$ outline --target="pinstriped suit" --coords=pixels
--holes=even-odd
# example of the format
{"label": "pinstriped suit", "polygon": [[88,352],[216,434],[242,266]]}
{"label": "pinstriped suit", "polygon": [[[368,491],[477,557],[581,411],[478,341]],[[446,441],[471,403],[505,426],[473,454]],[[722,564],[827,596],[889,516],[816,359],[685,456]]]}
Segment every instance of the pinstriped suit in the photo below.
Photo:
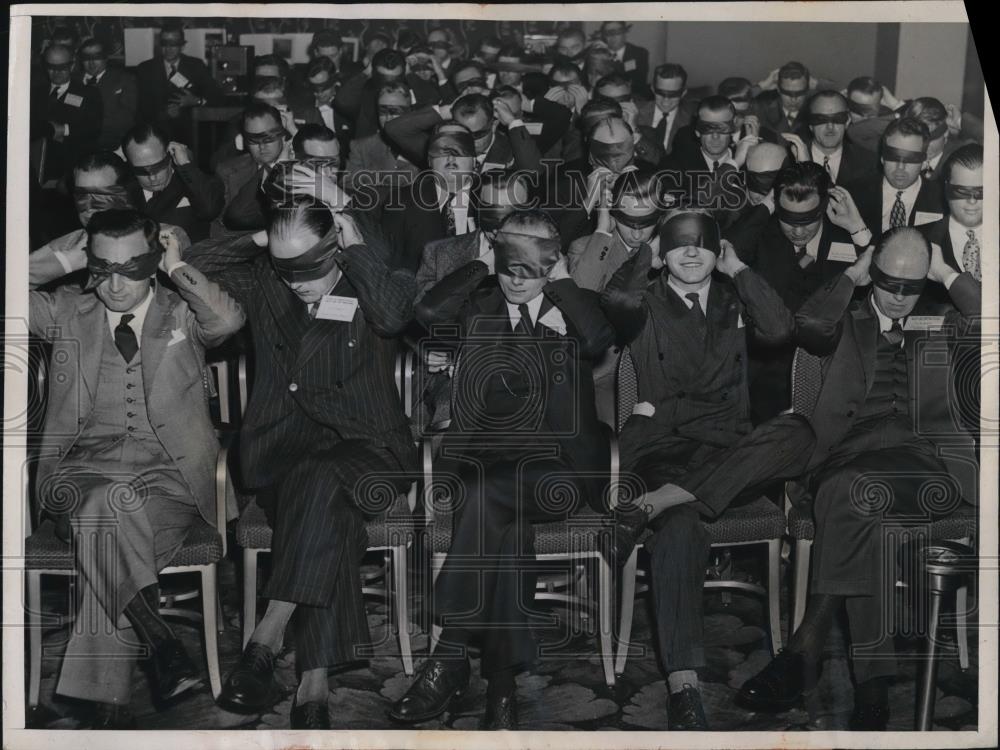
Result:
{"label": "pinstriped suit", "polygon": [[343,249],[337,259],[343,273],[332,294],[358,298],[359,307],[350,323],[308,318],[305,306],[273,272],[268,257],[247,237],[199,244],[186,260],[218,278],[247,308],[256,354],[255,382],[241,434],[240,456],[244,481],[251,487],[267,489],[264,495],[273,501],[273,573],[264,596],[298,603],[293,625],[297,647],[297,668],[302,671],[356,660],[369,638],[359,581],[360,559],[367,545],[363,516],[385,510],[371,505],[363,480],[390,472],[399,491],[409,484],[399,473],[415,468],[415,456],[408,426],[392,380],[397,343],[393,338],[409,320],[415,288],[412,273],[387,268],[388,246],[358,217],[368,244]]}

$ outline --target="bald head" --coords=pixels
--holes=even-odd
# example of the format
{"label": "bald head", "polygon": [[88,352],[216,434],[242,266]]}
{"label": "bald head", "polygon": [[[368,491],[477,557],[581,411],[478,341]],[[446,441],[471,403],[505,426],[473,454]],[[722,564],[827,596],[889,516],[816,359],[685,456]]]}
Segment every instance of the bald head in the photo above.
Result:
{"label": "bald head", "polygon": [[780,169],[786,159],[787,151],[784,147],[768,142],[761,142],[749,149],[746,162],[746,170],[754,172],[766,172]]}
{"label": "bald head", "polygon": [[892,232],[884,238],[874,254],[872,261],[883,273],[896,277],[915,280],[926,278],[930,263],[930,250],[927,241],[918,229],[911,227],[902,227]]}

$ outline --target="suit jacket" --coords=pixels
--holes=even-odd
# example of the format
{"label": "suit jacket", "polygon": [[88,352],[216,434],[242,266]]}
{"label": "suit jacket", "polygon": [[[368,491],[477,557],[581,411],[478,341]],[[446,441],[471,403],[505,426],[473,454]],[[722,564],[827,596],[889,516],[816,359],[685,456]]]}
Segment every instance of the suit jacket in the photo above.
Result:
{"label": "suit jacket", "polygon": [[[474,260],[448,275],[425,295],[415,309],[416,319],[436,336],[443,326],[452,332],[443,339],[458,346],[453,392],[455,396],[446,444],[460,445],[473,452],[481,448],[494,449],[498,445],[510,445],[511,450],[558,448],[560,457],[590,488],[586,498],[595,510],[603,510],[600,491],[595,491],[605,480],[609,457],[607,429],[597,421],[591,364],[613,343],[613,332],[599,306],[597,293],[579,289],[570,278],[547,283],[543,291],[545,298],[530,338],[512,332],[504,296],[484,263]],[[521,351],[542,369],[537,383],[524,373],[506,372],[505,377],[511,400],[524,390],[532,410],[507,431],[502,431],[481,420],[482,409],[467,400],[469,394],[483,395],[483,363],[497,362],[515,355],[504,353],[510,348],[523,347],[526,339],[532,345]],[[545,317],[560,314],[566,332],[558,332],[539,322]],[[546,389],[543,398],[530,398],[536,385]],[[515,410],[526,403],[513,401]],[[487,409],[494,404],[487,395]]]}
{"label": "suit jacket", "polygon": [[[48,138],[48,153],[46,167],[46,178],[58,178],[70,170],[75,162],[84,154],[95,149],[100,135],[103,107],[100,92],[73,78],[61,98],[55,99],[49,96],[50,86],[47,81],[33,90],[31,98],[31,138]],[[69,125],[69,133],[67,137],[55,140],[51,122]]]}
{"label": "suit jacket", "polygon": [[250,154],[245,153],[221,163],[216,167],[216,174],[223,184],[224,207],[220,215],[213,220],[210,233],[212,237],[221,237],[226,235],[228,231],[245,231],[263,228],[264,224],[263,210],[259,200],[256,182],[260,170]]}
{"label": "suit jacket", "polygon": [[[842,150],[841,160],[835,184],[842,186],[856,184],[862,181],[870,179],[879,173],[880,164],[878,160],[868,151],[856,145],[845,139]],[[811,140],[806,140],[807,146],[811,147]],[[822,164],[822,156],[820,156],[820,164]]]}
{"label": "suit jacket", "polygon": [[650,96],[651,92],[649,84],[649,51],[643,47],[626,42],[622,62],[622,68],[624,75],[632,81],[632,92],[644,96]]}
{"label": "suit jacket", "polygon": [[225,188],[220,178],[203,172],[193,163],[181,165],[173,164],[174,173],[168,185],[145,202],[142,211],[155,220],[183,227],[193,243],[209,237],[210,224],[221,212],[225,203]]}
{"label": "suit jacket", "polygon": [[638,104],[637,126],[650,128],[652,132],[650,136],[654,142],[662,147],[665,141],[667,145],[663,152],[664,156],[669,155],[673,149],[675,139],[679,130],[690,124],[697,114],[697,103],[685,98],[679,104],[669,134],[666,133],[666,117],[660,120],[655,129],[652,124],[656,109],[655,101],[643,101]]}
{"label": "suit jacket", "polygon": [[806,114],[804,103],[809,100],[810,92],[803,101],[803,106],[799,111],[793,123],[789,123],[785,116],[781,103],[780,93],[774,89],[758,94],[754,101],[755,109],[761,125],[777,133],[801,133],[805,126],[805,118]]}
{"label": "suit jacket", "polygon": [[[882,200],[883,177],[881,172],[845,187],[853,198],[860,214],[876,241],[881,237],[883,209]],[[922,224],[932,223],[940,219],[945,214],[946,204],[942,183],[919,178],[922,182],[919,191],[907,219],[907,226],[916,226],[918,221]]]}
{"label": "suit jacket", "polygon": [[436,284],[456,270],[479,257],[481,232],[477,231],[432,241],[425,246],[416,276],[416,296],[418,301]]}
{"label": "suit jacket", "polygon": [[[167,115],[167,107],[171,98],[179,89],[168,81],[163,59],[157,55],[138,65],[136,71],[139,116],[142,121],[163,125],[169,129],[174,120]],[[187,87],[195,96],[205,98],[208,104],[216,104],[221,97],[221,91],[204,62],[191,56],[181,55],[178,64],[178,72],[189,82]]]}
{"label": "suit jacket", "polygon": [[[420,170],[400,154],[395,154],[380,132],[361,138],[357,138],[351,141],[344,177],[344,188],[351,192],[359,185],[367,183],[374,184],[388,183],[392,178],[387,177],[384,173],[400,173],[404,175],[401,184],[409,184]],[[373,172],[370,178],[358,179],[359,172]],[[380,181],[374,173],[383,173]]]}
{"label": "suit jacket", "polygon": [[[857,411],[867,397],[873,383],[879,324],[868,297],[851,302],[856,287],[846,275],[841,274],[825,283],[800,309],[795,318],[797,344],[812,354],[822,357],[822,384],[811,420],[818,439],[808,469],[818,467],[850,431]],[[938,311],[944,317],[941,331],[932,335],[925,331],[904,331],[910,394],[910,412],[915,420],[914,434],[932,440],[939,448],[950,447],[940,455],[950,473],[961,485],[966,501],[976,503],[978,495],[978,479],[975,471],[970,472],[969,458],[973,453],[974,441],[961,425],[952,379],[957,349],[964,337],[974,336],[978,342],[978,325],[968,319],[978,313],[981,297],[980,286],[967,274],[962,274],[949,289],[954,305]]]}
{"label": "suit jacket", "polygon": [[130,72],[109,66],[96,84],[101,96],[103,106],[100,133],[96,145],[98,149],[115,150],[121,145],[121,141],[127,131],[135,124],[137,116],[137,91],[135,78]]}
{"label": "suit jacket", "polygon": [[[940,247],[945,263],[957,272],[962,273],[963,269],[960,260],[960,255],[964,250],[964,246],[956,249],[953,245],[949,228],[950,216],[946,214],[938,221],[918,227],[919,231],[926,237],[929,242]],[[947,291],[941,285],[933,284],[925,288],[924,297],[940,304],[950,303],[951,298]]]}
{"label": "suit jacket", "polygon": [[359,305],[350,323],[316,318],[310,321],[304,305],[274,271],[267,252],[254,244],[250,236],[206,241],[192,248],[185,259],[218,280],[246,309],[256,352],[254,384],[241,432],[240,453],[244,479],[251,488],[272,485],[299,457],[303,425],[309,431],[308,440],[365,440],[390,451],[403,467],[413,467],[415,455],[409,429],[394,382],[395,357],[399,347],[395,337],[411,319],[415,277],[409,272],[389,268],[390,249],[372,218],[359,211],[353,214],[367,243],[341,249],[336,260],[343,274],[331,294],[357,299]]}
{"label": "suit jacket", "polygon": [[[143,385],[150,422],[158,439],[189,487],[203,518],[215,527],[215,468],[219,447],[208,409],[210,376],[205,365],[204,351],[221,343],[243,325],[245,318],[240,305],[215,283],[193,268],[180,266],[171,277],[177,292],[157,284],[141,333]],[[29,299],[29,327],[32,333],[53,344],[48,385],[49,390],[38,472],[39,481],[55,472],[77,442],[94,409],[102,351],[108,325],[105,307],[95,294],[65,285],[53,293],[31,291]]]}
{"label": "suit jacket", "polygon": [[580,288],[601,292],[617,270],[631,255],[630,249],[622,241],[617,232],[611,235],[596,231],[589,235],[577,238],[570,244],[567,254],[569,273]]}

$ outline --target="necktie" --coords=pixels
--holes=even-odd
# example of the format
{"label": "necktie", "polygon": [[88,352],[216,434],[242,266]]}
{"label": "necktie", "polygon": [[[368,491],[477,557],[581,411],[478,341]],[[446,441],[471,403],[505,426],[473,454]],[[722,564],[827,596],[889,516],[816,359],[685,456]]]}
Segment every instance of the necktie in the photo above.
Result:
{"label": "necktie", "polygon": [[85,80],[85,85],[92,86],[96,86],[97,82],[97,76],[87,76]]}
{"label": "necktie", "polygon": [[712,170],[713,174],[717,172],[719,166],[719,162],[718,160],[714,160],[712,164]]}
{"label": "necktie", "polygon": [[175,64],[171,64],[170,67],[168,76],[168,80],[174,76],[177,72],[177,65]]}
{"label": "necktie", "polygon": [[455,193],[450,193],[442,210],[442,216],[445,222],[447,236],[451,237],[456,235],[456,222],[453,204],[455,197]]}
{"label": "necktie", "polygon": [[891,329],[882,334],[889,343],[894,346],[900,345],[903,340],[904,336],[901,324],[899,320],[893,320]]}
{"label": "necktie", "polygon": [[124,314],[114,331],[114,338],[116,346],[127,364],[132,361],[139,348],[136,334],[129,324],[135,317],[134,314]]}
{"label": "necktie", "polygon": [[516,334],[532,336],[534,327],[532,323],[529,309],[527,303],[522,303],[517,306],[520,314],[520,320],[515,328]]}
{"label": "necktie", "polygon": [[59,87],[55,85],[50,91],[50,98],[55,100],[59,100]]}
{"label": "necktie", "polygon": [[707,332],[707,321],[701,306],[699,295],[693,292],[685,295],[687,299],[691,301],[692,305],[691,310],[691,315],[697,332],[700,339],[704,339]]}
{"label": "necktie", "polygon": [[890,219],[890,228],[895,228],[905,226],[907,222],[906,215],[906,210],[902,199],[903,191],[897,191],[896,198],[891,210]]}
{"label": "necktie", "polygon": [[829,156],[825,154],[823,161],[823,166],[826,171],[832,176],[831,167],[830,169],[829,160]]}
{"label": "necktie", "polygon": [[807,267],[813,262],[813,258],[807,254],[807,246],[801,246],[801,247],[795,246],[795,259],[799,266],[803,269]]}
{"label": "necktie", "polygon": [[974,230],[970,229],[966,231],[968,239],[964,246],[962,256],[962,264],[965,270],[971,274],[977,281],[981,281],[980,250],[980,244],[976,237]]}

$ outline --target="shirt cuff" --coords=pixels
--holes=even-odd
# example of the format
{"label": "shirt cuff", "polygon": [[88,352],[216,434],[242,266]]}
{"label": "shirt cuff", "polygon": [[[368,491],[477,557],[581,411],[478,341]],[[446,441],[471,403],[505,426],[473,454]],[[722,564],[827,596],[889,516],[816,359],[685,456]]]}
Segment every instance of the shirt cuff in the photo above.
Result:
{"label": "shirt cuff", "polygon": [[522,119],[518,118],[512,121],[508,126],[508,130],[518,127],[524,127],[524,123]]}
{"label": "shirt cuff", "polygon": [[851,235],[854,246],[863,247],[868,247],[871,243],[872,239],[872,235],[869,229],[866,227]]}
{"label": "shirt cuff", "polygon": [[180,267],[190,265],[183,260],[177,262],[166,268],[166,272],[168,277],[172,277],[174,271]]}
{"label": "shirt cuff", "polygon": [[63,251],[57,250],[53,250],[53,254],[64,270],[67,275],[73,273],[77,270],[72,265],[67,255]]}

